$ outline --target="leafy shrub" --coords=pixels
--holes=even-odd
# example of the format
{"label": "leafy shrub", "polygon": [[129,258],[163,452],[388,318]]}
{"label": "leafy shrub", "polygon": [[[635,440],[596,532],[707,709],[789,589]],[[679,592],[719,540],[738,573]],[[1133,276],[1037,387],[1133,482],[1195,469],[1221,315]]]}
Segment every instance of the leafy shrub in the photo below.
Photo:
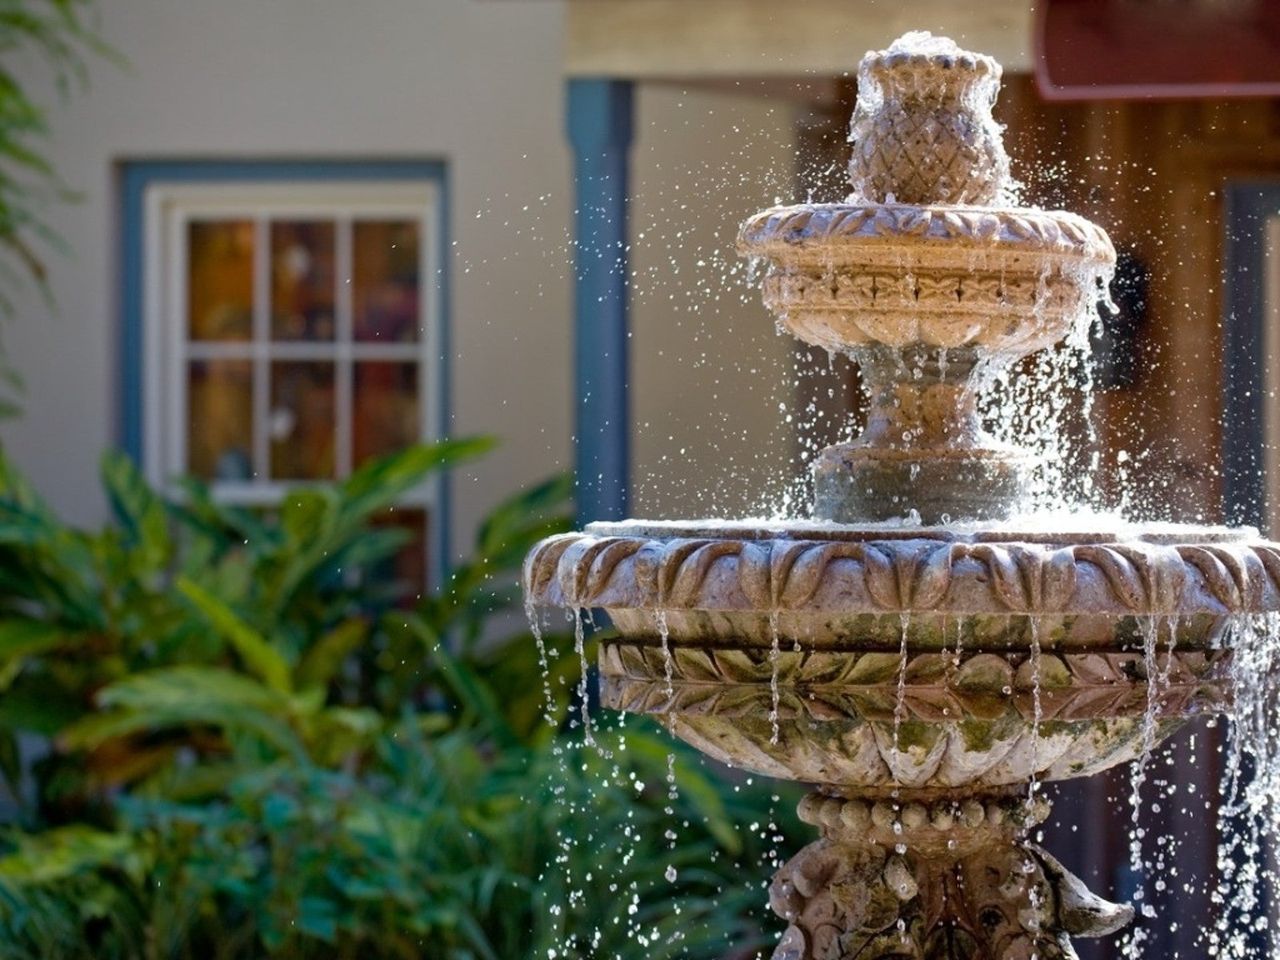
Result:
{"label": "leafy shrub", "polygon": [[115,521],[100,532],[71,529],[0,457],[0,767],[16,806],[0,859],[0,953],[7,958],[405,958],[515,960],[553,957],[750,957],[766,940],[760,861],[777,805],[758,787],[728,785],[645,723],[603,723],[591,748],[573,731],[581,663],[570,636],[547,636],[549,701],[544,694],[535,642],[525,631],[493,636],[518,598],[510,576],[533,541],[566,527],[567,480],[555,479],[501,504],[479,528],[472,553],[437,593],[412,600],[379,578],[404,538],[373,522],[431,472],[484,453],[487,440],[462,440],[418,447],[366,466],[342,484],[293,490],[272,516],[220,505],[196,482],[171,500],[150,489],[127,459],[109,455],[102,471]]}

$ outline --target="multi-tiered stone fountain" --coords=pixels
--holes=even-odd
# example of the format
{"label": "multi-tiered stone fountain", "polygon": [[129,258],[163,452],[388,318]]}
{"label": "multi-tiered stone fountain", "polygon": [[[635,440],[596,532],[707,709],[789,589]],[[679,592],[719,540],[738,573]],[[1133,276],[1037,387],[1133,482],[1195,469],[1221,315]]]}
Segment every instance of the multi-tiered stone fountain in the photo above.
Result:
{"label": "multi-tiered stone fountain", "polygon": [[1107,523],[1060,532],[1018,516],[1034,464],[1026,453],[988,438],[976,410],[976,393],[986,373],[1059,341],[1092,313],[1115,255],[1105,231],[1075,214],[1004,206],[1010,167],[991,110],[999,85],[1000,65],[945,41],[913,36],[861,61],[847,202],[770,208],[742,224],[740,253],[766,262],[764,300],[788,332],[859,361],[872,399],[866,429],[858,439],[826,449],[815,462],[813,519],[791,523],[602,522],[539,544],[525,563],[526,591],[534,603],[606,610],[617,632],[599,652],[602,700],[609,708],[653,715],[677,736],[729,765],[814,785],[799,811],[822,835],[782,868],[770,889],[773,908],[789,923],[774,960],[1050,960],[1075,957],[1068,937],[1109,935],[1130,921],[1132,909],[1096,898],[1027,835],[1047,814],[1042,782],[1089,775],[1142,756],[1190,716],[1222,709],[1230,693],[1231,617],[1280,608],[1280,550],[1248,530]]}

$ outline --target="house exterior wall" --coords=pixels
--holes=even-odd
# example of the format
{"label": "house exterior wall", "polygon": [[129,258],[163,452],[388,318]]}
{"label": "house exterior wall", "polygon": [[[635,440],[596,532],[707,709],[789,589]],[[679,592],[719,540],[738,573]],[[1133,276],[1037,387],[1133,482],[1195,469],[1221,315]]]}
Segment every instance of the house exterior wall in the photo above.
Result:
{"label": "house exterior wall", "polygon": [[293,0],[264,4],[249,0],[106,0],[102,7],[104,37],[129,61],[124,70],[96,63],[89,92],[53,109],[52,154],[63,177],[84,194],[82,202],[52,210],[53,225],[72,246],[71,257],[50,257],[50,282],[58,307],[52,316],[31,296],[6,332],[14,361],[28,381],[25,415],[1,431],[7,447],[46,495],[76,520],[91,521],[103,514],[95,472],[100,450],[118,440],[118,368],[116,163],[130,159],[422,157],[448,162],[453,194],[452,324],[454,432],[493,432],[505,438],[501,450],[455,483],[466,521],[521,479],[543,475],[567,463],[569,283],[562,270],[548,269],[536,237],[563,244],[570,189],[562,127],[562,84],[559,66],[560,5],[403,0],[354,5],[336,0]]}
{"label": "house exterior wall", "polygon": [[[564,117],[561,2],[496,3],[491,0],[380,0],[374,5],[331,0],[103,0],[102,34],[129,62],[125,69],[97,62],[88,91],[59,103],[53,91],[49,151],[63,178],[83,195],[80,202],[51,208],[50,222],[71,246],[70,256],[49,256],[53,311],[34,293],[24,296],[3,337],[14,364],[27,380],[24,415],[0,426],[4,447],[56,507],[77,522],[96,522],[106,514],[96,477],[99,454],[120,439],[117,174],[120,161],[158,159],[295,159],[406,158],[442,160],[448,165],[453,250],[449,259],[453,433],[496,433],[503,441],[497,453],[454,477],[454,545],[464,547],[477,516],[515,487],[571,465],[571,274],[568,240],[573,199]],[[787,115],[758,100],[655,86],[640,93],[634,185],[640,214],[676,194],[667,179],[690,171],[788,164]],[[685,490],[691,466],[651,451],[669,418],[697,421],[711,405],[674,410],[668,400],[685,380],[683,364],[656,362],[688,344],[664,334],[673,319],[665,304],[641,299],[636,308],[635,407],[644,471]],[[732,242],[731,227],[763,195],[746,168],[741,176],[718,176],[724,203],[697,208],[723,217],[708,225],[690,225],[690,212],[668,219],[713,242]],[[636,245],[638,259],[669,271],[695,253],[677,238],[671,251],[661,223]],[[739,377],[726,390],[721,410],[759,420],[760,403],[735,403],[736,395],[755,396],[755,384]],[[733,366],[739,342],[714,333],[733,326],[725,308],[700,320]],[[762,123],[770,128],[753,149],[726,150],[725,135],[734,124],[753,130]],[[739,302],[735,310],[766,332],[769,324],[758,305]],[[729,431],[740,444],[754,427]]]}

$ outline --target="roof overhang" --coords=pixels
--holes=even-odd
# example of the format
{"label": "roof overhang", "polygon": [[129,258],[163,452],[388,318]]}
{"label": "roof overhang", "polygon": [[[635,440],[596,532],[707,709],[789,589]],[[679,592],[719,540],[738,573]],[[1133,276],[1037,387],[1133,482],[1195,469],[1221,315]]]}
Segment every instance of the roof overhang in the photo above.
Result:
{"label": "roof overhang", "polygon": [[965,48],[991,54],[1010,72],[1031,71],[1033,16],[1030,0],[807,0],[785,3],[774,0],[566,0],[566,73],[571,76],[686,80],[764,78],[831,77],[853,72],[865,50],[882,48],[907,30],[927,30],[952,37]]}

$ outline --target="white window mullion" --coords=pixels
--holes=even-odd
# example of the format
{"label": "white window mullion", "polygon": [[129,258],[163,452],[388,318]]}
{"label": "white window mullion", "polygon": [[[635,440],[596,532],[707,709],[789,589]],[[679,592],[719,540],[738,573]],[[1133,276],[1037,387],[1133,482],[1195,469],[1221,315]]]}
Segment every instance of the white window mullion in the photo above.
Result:
{"label": "white window mullion", "polygon": [[271,410],[270,389],[271,285],[270,234],[268,217],[260,216],[255,218],[252,334],[253,338],[253,401],[252,436],[254,476],[261,483],[271,478],[270,461],[270,424]]}
{"label": "white window mullion", "polygon": [[348,214],[336,219],[335,234],[335,275],[337,286],[335,297],[336,318],[335,421],[335,465],[338,478],[344,478],[350,474],[353,464],[353,407],[354,385],[353,354],[354,325],[353,312],[353,220]]}
{"label": "white window mullion", "polygon": [[[437,266],[440,257],[434,219],[423,210],[417,213],[419,236],[419,319],[418,341],[413,345],[418,363],[418,390],[419,432],[422,439],[436,438],[447,433],[447,425],[441,422],[437,405],[438,384],[435,375],[442,366],[443,358],[437,358],[440,344],[437,320],[440,293]],[[433,496],[437,485],[431,484],[427,488]]]}

